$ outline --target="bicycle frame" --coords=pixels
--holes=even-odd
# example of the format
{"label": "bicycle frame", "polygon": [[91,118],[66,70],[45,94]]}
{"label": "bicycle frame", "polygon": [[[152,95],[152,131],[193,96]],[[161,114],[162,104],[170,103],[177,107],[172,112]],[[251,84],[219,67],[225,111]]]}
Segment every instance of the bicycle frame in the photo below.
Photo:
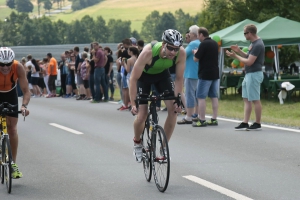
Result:
{"label": "bicycle frame", "polygon": [[[164,130],[158,123],[159,120],[156,108],[156,102],[160,100],[175,100],[178,106],[182,105],[180,98],[180,94],[178,94],[178,97],[170,96],[165,96],[166,94],[156,96],[152,94],[153,95],[145,95],[141,94],[137,96],[136,103],[137,109],[139,105],[139,101],[150,101],[150,104],[144,130],[142,139],[144,144],[145,138],[147,142],[146,147],[144,145],[144,154],[143,163],[145,176],[148,183],[151,179],[151,173],[153,173],[154,180],[157,187],[160,192],[164,192],[167,188],[169,180],[170,170],[170,163],[169,150],[167,138]],[[144,136],[146,130],[147,136],[147,140]],[[151,157],[150,162],[150,167],[148,166],[149,162],[149,157]],[[146,153],[149,151],[151,153]]]}

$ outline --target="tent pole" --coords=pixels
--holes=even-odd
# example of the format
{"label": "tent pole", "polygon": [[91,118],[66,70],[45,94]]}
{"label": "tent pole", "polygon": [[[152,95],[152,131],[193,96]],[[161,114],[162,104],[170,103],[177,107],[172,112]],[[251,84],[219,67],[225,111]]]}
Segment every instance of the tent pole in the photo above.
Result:
{"label": "tent pole", "polygon": [[218,63],[219,67],[219,82],[218,86],[219,84],[218,92],[219,90],[218,94],[218,98],[221,99],[220,88],[221,80],[220,82],[223,70],[224,62],[224,49],[221,47],[220,46],[219,59],[218,57],[219,61]]}
{"label": "tent pole", "polygon": [[279,63],[279,58],[278,47],[276,46],[271,46],[271,48],[275,55],[274,54],[274,58],[276,73],[278,74],[280,70]]}

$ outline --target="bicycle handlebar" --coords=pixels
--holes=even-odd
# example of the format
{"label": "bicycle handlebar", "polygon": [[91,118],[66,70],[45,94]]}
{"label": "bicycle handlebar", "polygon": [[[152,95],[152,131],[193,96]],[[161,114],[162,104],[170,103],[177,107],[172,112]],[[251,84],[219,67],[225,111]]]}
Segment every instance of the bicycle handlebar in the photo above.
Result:
{"label": "bicycle handlebar", "polygon": [[[21,111],[14,111],[13,108],[16,108],[18,105],[19,104],[13,105],[7,102],[2,102],[0,105],[0,115],[4,115],[3,114],[6,116],[8,114],[12,114],[17,113],[19,114],[23,112]],[[24,116],[24,122],[25,120],[25,114]]]}
{"label": "bicycle handlebar", "polygon": [[139,103],[139,101],[151,101],[168,100],[175,100],[174,105],[175,103],[179,106],[177,107],[183,106],[183,104],[181,100],[181,95],[179,92],[176,98],[176,96],[170,96],[170,94],[169,92],[165,92],[159,95],[149,94],[151,95],[145,94],[137,94],[137,97],[135,101],[136,105],[137,110],[138,109]]}

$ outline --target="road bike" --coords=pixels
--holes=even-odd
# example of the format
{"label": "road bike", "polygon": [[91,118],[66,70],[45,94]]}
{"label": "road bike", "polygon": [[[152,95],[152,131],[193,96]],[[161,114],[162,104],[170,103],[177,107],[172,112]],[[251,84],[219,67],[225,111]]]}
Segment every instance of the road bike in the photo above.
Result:
{"label": "road bike", "polygon": [[[1,183],[4,184],[4,180],[5,181],[8,193],[11,193],[12,183],[12,153],[11,149],[9,136],[7,130],[7,123],[6,118],[7,114],[17,113],[21,113],[21,111],[16,111],[12,110],[19,105],[12,105],[6,102],[4,102],[0,104],[0,129],[1,133],[0,146],[0,158],[1,156],[0,163],[0,171]],[[24,119],[25,121],[25,116]]]}
{"label": "road bike", "polygon": [[164,130],[158,123],[159,118],[158,117],[156,107],[156,101],[165,100],[175,100],[175,102],[178,106],[182,106],[181,97],[179,93],[177,97],[168,95],[168,92],[164,92],[163,94],[157,96],[152,94],[149,95],[137,94],[136,105],[137,109],[140,101],[145,101],[150,102],[150,104],[147,118],[145,122],[145,127],[141,136],[142,143],[143,147],[142,150],[143,154],[142,159],[145,177],[148,182],[150,182],[152,174],[153,173],[154,180],[157,187],[160,192],[164,192],[167,188],[169,182],[170,170],[170,157],[168,143],[166,135]]}

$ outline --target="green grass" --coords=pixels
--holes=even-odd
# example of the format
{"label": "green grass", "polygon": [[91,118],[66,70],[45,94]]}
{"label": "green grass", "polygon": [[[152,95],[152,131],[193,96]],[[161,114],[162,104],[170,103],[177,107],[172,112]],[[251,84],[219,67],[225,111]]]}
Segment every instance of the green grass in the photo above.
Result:
{"label": "green grass", "polygon": [[[262,114],[262,123],[269,124],[276,124],[281,126],[294,127],[300,128],[299,120],[300,116],[300,103],[299,105],[300,99],[300,95],[298,92],[297,95],[292,97],[291,101],[286,102],[282,105],[279,104],[278,98],[272,98],[269,100],[264,97],[263,96],[261,100],[263,109]],[[222,95],[222,100],[219,100],[218,116],[228,118],[239,120],[243,120],[243,112],[244,104],[240,94],[231,94],[228,88],[228,95]],[[206,101],[206,114],[212,115],[211,101],[208,98]],[[115,91],[115,100],[119,100],[120,98],[118,87]],[[254,111],[254,106],[253,108],[250,121],[254,122],[255,118]]]}
{"label": "green grass", "polygon": [[[196,14],[202,10],[203,6],[203,0],[196,1],[194,0],[150,0],[126,0],[128,1],[120,0],[105,0],[96,5],[79,11],[73,12],[71,10],[67,10],[62,13],[51,16],[52,20],[56,21],[60,19],[64,21],[69,23],[73,20],[79,20],[85,15],[89,15],[95,19],[101,15],[108,24],[109,19],[113,19],[130,20],[132,24],[131,25],[131,30],[137,30],[139,33],[141,30],[142,24],[145,19],[152,11],[157,10],[161,14],[164,12],[170,12],[174,14],[176,10],[182,9],[184,13],[188,13],[192,16]],[[12,10],[7,7],[6,8],[0,7],[1,10],[0,15],[0,19],[4,19],[6,17],[10,14]],[[35,6],[33,13],[30,13],[30,16],[37,15],[37,9],[36,4],[37,3],[33,2]],[[6,0],[0,0],[0,6],[6,5]],[[44,14],[45,10],[42,8],[40,13]],[[71,2],[65,1],[65,6]],[[52,7],[56,7],[56,2]]]}

